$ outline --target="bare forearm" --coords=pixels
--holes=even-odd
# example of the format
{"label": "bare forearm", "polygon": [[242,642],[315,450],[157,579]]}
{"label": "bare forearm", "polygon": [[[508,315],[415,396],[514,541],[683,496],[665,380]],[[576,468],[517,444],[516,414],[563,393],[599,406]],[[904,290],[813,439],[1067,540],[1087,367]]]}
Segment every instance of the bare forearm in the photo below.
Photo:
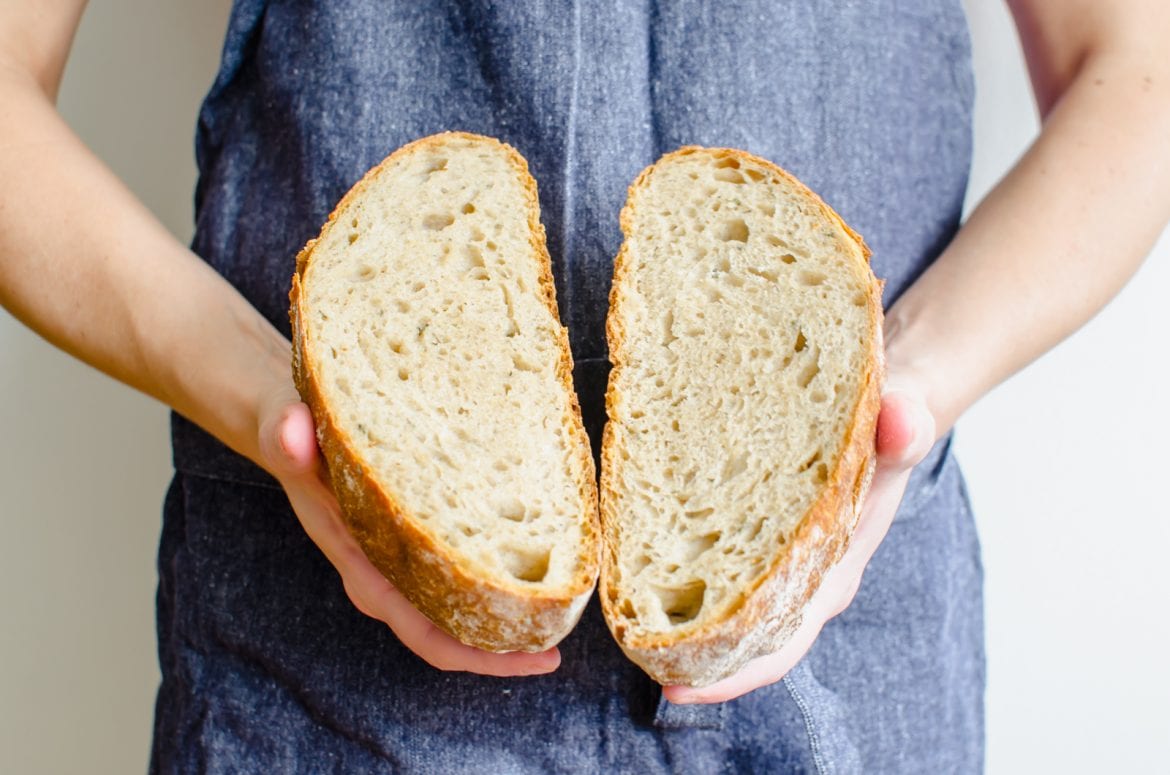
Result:
{"label": "bare forearm", "polygon": [[180,244],[64,124],[38,82],[18,69],[0,69],[0,98],[7,114],[0,135],[0,303],[51,342],[114,377],[170,405],[254,460],[261,459],[256,448],[256,408],[289,373],[288,343],[229,284]]}
{"label": "bare forearm", "polygon": [[895,305],[887,316],[887,352],[891,375],[909,375],[923,388],[942,435],[966,408],[994,386],[1056,344],[1095,314],[1134,273],[1170,216],[1170,79],[1165,67],[1149,68],[1149,59],[1128,54],[1103,53],[1085,60],[1047,117],[1041,135],[1020,162],[976,209],[944,254]]}

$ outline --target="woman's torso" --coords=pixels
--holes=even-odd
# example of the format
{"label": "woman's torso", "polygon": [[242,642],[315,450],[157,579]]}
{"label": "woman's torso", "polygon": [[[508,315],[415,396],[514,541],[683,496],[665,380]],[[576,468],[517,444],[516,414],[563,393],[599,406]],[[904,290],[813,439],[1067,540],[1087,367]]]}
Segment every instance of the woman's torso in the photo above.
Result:
{"label": "woman's torso", "polygon": [[[684,144],[732,146],[766,157],[798,175],[865,237],[889,304],[933,259],[958,227],[970,156],[971,77],[965,24],[958,1],[665,3],[648,0],[377,2],[373,0],[285,1],[237,0],[229,26],[221,71],[199,115],[196,250],[286,334],[288,291],[295,255],[350,185],[392,150],[423,135],[453,128],[496,136],[521,151],[537,181],[562,318],[569,329],[583,413],[594,440],[603,420],[606,356],[604,325],[612,261],[621,241],[617,218],[630,181],[661,154]],[[581,771],[609,771],[609,766],[682,767],[672,757],[727,761],[727,729],[737,715],[766,712],[777,729],[807,736],[808,719],[785,693],[694,711],[661,703],[653,684],[625,659],[607,634],[594,602],[563,647],[564,666],[552,677],[508,682],[433,671],[403,648],[386,629],[349,609],[335,575],[304,536],[271,479],[178,416],[174,422],[177,479],[169,500],[160,557],[160,650],[164,671],[155,762],[169,761],[205,732],[227,751],[234,745],[327,751],[332,746],[397,761],[404,770],[429,761],[437,771],[474,763],[486,771],[567,769],[584,754]],[[953,461],[942,443],[916,473],[903,511],[912,512],[933,496]]]}

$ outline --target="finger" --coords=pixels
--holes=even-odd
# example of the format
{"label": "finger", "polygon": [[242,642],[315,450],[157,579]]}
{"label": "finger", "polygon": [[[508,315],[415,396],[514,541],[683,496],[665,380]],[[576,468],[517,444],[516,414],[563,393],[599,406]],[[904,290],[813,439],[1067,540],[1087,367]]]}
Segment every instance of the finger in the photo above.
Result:
{"label": "finger", "polygon": [[347,592],[360,610],[372,617],[386,622],[406,647],[436,668],[451,671],[465,671],[494,676],[534,675],[554,671],[560,665],[560,654],[556,648],[534,653],[523,652],[493,653],[463,644],[439,628],[414,607],[402,593],[380,575],[378,580],[365,588],[349,580],[345,581]]}
{"label": "finger", "polygon": [[876,440],[879,467],[909,468],[921,460],[929,450],[934,441],[935,423],[921,398],[908,393],[895,390],[883,395],[878,421]]}
{"label": "finger", "polygon": [[318,453],[312,416],[307,406],[300,401],[292,401],[281,405],[265,417],[259,430],[259,441],[266,468],[280,479],[290,476],[298,476],[313,472],[318,464]]}
{"label": "finger", "polygon": [[319,466],[319,454],[311,412],[303,402],[291,402],[281,408],[262,430],[261,439],[265,454],[275,470],[282,475],[286,491],[306,532],[339,572],[348,596],[361,613],[388,624],[405,646],[432,665],[442,670],[458,670],[498,676],[530,675],[551,672],[559,667],[560,655],[556,648],[538,653],[519,652],[498,654],[465,645],[441,630],[415,608],[370,562],[344,524],[336,497],[315,474]]}
{"label": "finger", "polygon": [[297,402],[284,408],[279,427],[279,446],[296,471],[303,473],[313,473],[319,462],[319,452],[315,434],[314,421],[308,406],[301,402]]}
{"label": "finger", "polygon": [[705,687],[692,687],[673,685],[663,687],[663,697],[674,704],[707,704],[727,701],[781,680],[805,655],[823,627],[823,620],[807,616],[784,646],[778,652],[751,660],[737,674]]}

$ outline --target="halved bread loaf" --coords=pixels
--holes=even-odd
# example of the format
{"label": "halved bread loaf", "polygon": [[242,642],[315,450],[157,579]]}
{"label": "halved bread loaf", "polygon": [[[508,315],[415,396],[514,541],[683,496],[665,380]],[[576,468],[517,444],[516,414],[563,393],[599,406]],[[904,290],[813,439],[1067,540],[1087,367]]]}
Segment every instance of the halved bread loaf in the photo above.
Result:
{"label": "halved bread loaf", "polygon": [[595,584],[600,553],[594,468],[571,379],[572,366],[566,330],[560,325],[535,184],[520,153],[494,139],[463,133],[442,133],[406,145],[369,172],[340,202],[319,235],[299,254],[290,297],[296,385],[313,414],[330,479],[348,526],[375,566],[429,618],[464,643],[490,650],[544,650],[563,638],[576,622]]}
{"label": "halved bread loaf", "polygon": [[600,598],[609,627],[627,655],[663,684],[707,685],[735,673],[752,657],[776,651],[799,625],[802,610],[824,574],[844,551],[872,470],[882,364],[880,287],[868,264],[869,251],[859,236],[811,191],[774,164],[739,150],[687,147],[663,157],[634,181],[620,219],[625,241],[616,259],[607,330],[612,369],[607,396],[608,423],[603,441],[601,503],[604,548]]}

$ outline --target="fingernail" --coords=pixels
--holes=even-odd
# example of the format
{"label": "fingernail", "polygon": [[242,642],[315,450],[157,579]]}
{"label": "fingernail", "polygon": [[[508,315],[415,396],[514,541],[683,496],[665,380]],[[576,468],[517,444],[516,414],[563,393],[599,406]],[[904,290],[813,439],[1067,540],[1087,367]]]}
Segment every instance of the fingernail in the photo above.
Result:
{"label": "fingernail", "polygon": [[696,696],[691,693],[684,693],[686,694],[676,695],[670,698],[669,702],[679,705],[686,704],[693,704],[696,700]]}

